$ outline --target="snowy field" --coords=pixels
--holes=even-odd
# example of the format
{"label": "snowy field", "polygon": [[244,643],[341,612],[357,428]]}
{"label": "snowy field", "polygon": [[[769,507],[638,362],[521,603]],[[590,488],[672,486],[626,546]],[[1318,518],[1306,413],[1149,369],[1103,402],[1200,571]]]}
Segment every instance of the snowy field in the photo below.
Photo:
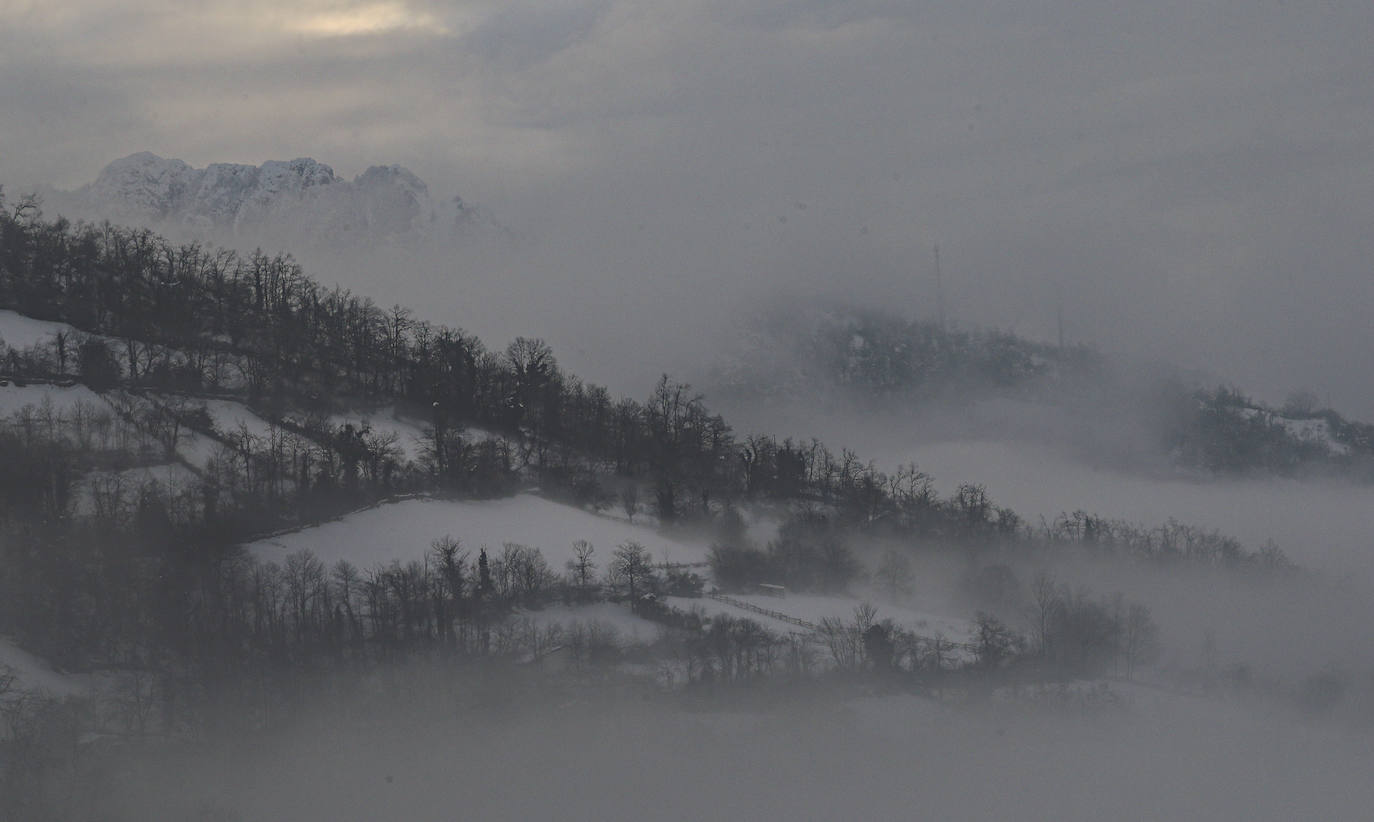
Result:
{"label": "snowy field", "polygon": [[74,329],[65,323],[53,322],[34,319],[19,314],[11,310],[0,310],[0,343],[18,350],[29,348],[37,344],[50,342],[53,334],[60,332],[72,333]]}
{"label": "snowy field", "polygon": [[[864,603],[853,597],[790,593],[781,598],[757,594],[731,595],[731,598],[817,624],[826,618],[835,618],[845,622],[853,622],[855,609]],[[934,637],[939,636],[957,642],[970,642],[974,632],[974,625],[966,620],[942,616],[892,605],[874,603],[877,620],[892,619],[896,624],[925,636]]]}
{"label": "snowy field", "polygon": [[401,450],[404,461],[417,462],[423,457],[425,449],[425,427],[417,422],[401,417],[394,407],[387,407],[370,414],[337,414],[330,417],[329,422],[336,426],[351,424],[357,427],[367,427],[376,434],[383,436],[392,435],[395,439],[395,445]]}
{"label": "snowy field", "polygon": [[79,402],[86,402],[97,408],[104,408],[105,404],[101,397],[84,386],[61,387],[52,385],[28,385],[21,387],[12,385],[0,386],[0,417],[6,417],[19,412],[26,407],[31,407],[36,410],[44,408],[45,402],[51,402],[52,409],[59,413],[67,413]]}
{"label": "snowy field", "polygon": [[234,436],[246,429],[251,436],[261,439],[268,439],[274,431],[279,427],[262,418],[242,403],[230,400],[210,399],[203,402],[214,423],[215,430],[229,436]]}
{"label": "snowy field", "polygon": [[47,663],[17,646],[9,640],[0,636],[0,677],[14,676],[10,684],[10,692],[34,693],[57,697],[72,695],[82,692],[83,688],[72,678],[53,670]]}
{"label": "snowy field", "polygon": [[1316,418],[1310,419],[1291,419],[1274,416],[1273,420],[1282,425],[1290,435],[1300,440],[1320,445],[1336,455],[1345,456],[1351,453],[1350,447],[1345,444],[1334,439],[1332,432],[1328,423],[1325,419]]}
{"label": "snowy field", "polygon": [[1311,419],[1291,419],[1276,417],[1275,421],[1283,425],[1288,433],[1298,439],[1319,444],[1335,454],[1340,455],[1350,455],[1350,449],[1347,445],[1334,439],[1328,422],[1324,419],[1317,418]]}
{"label": "snowy field", "polygon": [[432,541],[451,534],[474,556],[483,545],[491,552],[499,552],[505,541],[540,548],[550,567],[559,572],[573,556],[572,543],[584,539],[596,547],[595,560],[603,571],[617,545],[628,540],[638,541],[649,550],[655,561],[700,562],[707,558],[708,545],[666,537],[649,528],[598,515],[526,493],[510,498],[484,501],[446,501],[419,499],[384,505],[347,516],[341,520],[250,544],[249,549],[261,558],[279,560],[290,552],[307,548],[329,564],[342,559],[363,568],[424,558]]}
{"label": "snowy field", "polygon": [[1266,423],[1279,425],[1291,436],[1299,440],[1318,445],[1337,455],[1347,455],[1351,452],[1348,446],[1334,439],[1328,423],[1322,418],[1293,419],[1254,408],[1241,408],[1240,413],[1243,418],[1250,419],[1261,417]]}
{"label": "snowy field", "polygon": [[[273,432],[281,429],[259,416],[243,404],[232,400],[210,399],[203,402],[212,419],[214,428],[220,435],[231,438],[236,437],[245,430],[252,437],[265,442]],[[176,450],[179,457],[195,469],[204,468],[211,459],[220,455],[226,447],[223,443],[214,438],[183,427],[180,432]]]}
{"label": "snowy field", "polygon": [[212,458],[219,455],[225,447],[222,443],[213,438],[188,429],[183,429],[180,434],[177,447],[178,456],[196,469],[204,468]]}
{"label": "snowy field", "polygon": [[[854,622],[855,611],[864,601],[853,597],[790,593],[781,598],[756,594],[728,594],[729,598],[815,624],[827,618],[835,618],[847,624]],[[875,606],[877,620],[891,619],[897,625],[926,637],[938,637],[959,643],[972,641],[975,627],[970,621],[883,604]],[[753,619],[771,630],[786,632],[803,630],[794,624],[711,598],[666,597],[665,603],[680,610],[702,609],[707,615],[724,614],[734,617]]]}

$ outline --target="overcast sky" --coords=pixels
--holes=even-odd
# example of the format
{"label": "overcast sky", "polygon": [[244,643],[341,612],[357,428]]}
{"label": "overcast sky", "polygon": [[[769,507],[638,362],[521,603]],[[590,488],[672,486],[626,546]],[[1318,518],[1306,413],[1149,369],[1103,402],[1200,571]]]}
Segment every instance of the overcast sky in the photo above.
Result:
{"label": "overcast sky", "polygon": [[[786,0],[574,0],[286,2],[271,0],[0,0],[0,179],[11,192],[39,183],[79,186],[113,158],[145,149],[197,165],[312,156],[350,177],[372,164],[400,162],[424,178],[436,195],[460,194],[546,245],[547,277],[643,307],[697,293],[729,295],[785,283],[803,293],[843,294],[929,317],[931,246],[939,242],[952,315],[963,325],[990,324],[1052,338],[1056,289],[1063,292],[1069,338],[1202,366],[1271,397],[1304,385],[1363,416],[1374,416],[1374,382],[1366,363],[1374,332],[1374,6],[1361,2],[918,2]],[[689,304],[716,311],[721,300]]]}

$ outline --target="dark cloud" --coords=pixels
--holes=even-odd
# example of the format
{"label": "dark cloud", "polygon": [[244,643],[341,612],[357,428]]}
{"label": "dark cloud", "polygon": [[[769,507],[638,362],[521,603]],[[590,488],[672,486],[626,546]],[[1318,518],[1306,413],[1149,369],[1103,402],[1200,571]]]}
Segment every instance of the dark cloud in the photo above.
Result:
{"label": "dark cloud", "polygon": [[589,3],[510,3],[459,39],[457,47],[493,64],[500,71],[520,71],[544,61],[591,36],[595,26],[610,8],[610,2],[600,0]]}

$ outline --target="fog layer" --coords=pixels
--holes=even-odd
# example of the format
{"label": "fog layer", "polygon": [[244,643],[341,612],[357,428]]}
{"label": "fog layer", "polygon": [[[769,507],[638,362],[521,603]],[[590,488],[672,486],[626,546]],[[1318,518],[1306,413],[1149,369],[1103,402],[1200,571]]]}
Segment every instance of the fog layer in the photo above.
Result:
{"label": "fog layer", "polygon": [[[349,177],[376,163],[403,163],[439,192],[482,204],[532,241],[528,253],[479,270],[445,257],[436,283],[395,264],[377,276],[392,298],[469,325],[495,317],[519,332],[552,336],[597,379],[708,337],[713,316],[750,295],[784,286],[935,314],[931,246],[941,245],[949,316],[1051,338],[1060,294],[1069,338],[1206,366],[1270,397],[1304,385],[1359,416],[1374,416],[1374,388],[1361,369],[1374,299],[1366,190],[1374,108],[1367,93],[1374,19],[1364,4],[1159,4],[977,3],[942,9],[885,2],[628,2],[500,3],[471,0],[273,4],[212,2],[186,7],[94,0],[58,5],[10,2],[0,46],[0,177],[13,191],[39,183],[78,186],[112,158],[147,149],[196,164],[316,156]],[[481,286],[500,279],[512,287],[503,301]]]}
{"label": "fog layer", "polygon": [[[430,713],[420,704],[393,717],[361,711],[348,718],[314,713],[254,745],[215,745],[175,757],[133,758],[120,767],[100,803],[117,819],[203,814],[203,818],[325,820],[533,819],[552,816],[569,820],[830,819],[979,819],[1088,820],[1355,818],[1374,798],[1366,774],[1374,759],[1367,739],[1284,714],[1262,719],[1239,707],[1129,687],[1114,698],[1100,694],[1081,699],[1096,709],[1058,708],[1060,697],[1026,697],[969,711],[910,697],[785,699],[771,708],[695,713],[663,697],[634,696],[614,707],[598,698],[518,705],[518,714],[486,705],[483,713]],[[507,708],[542,695],[516,689]],[[468,703],[475,692],[456,690],[451,700]]]}

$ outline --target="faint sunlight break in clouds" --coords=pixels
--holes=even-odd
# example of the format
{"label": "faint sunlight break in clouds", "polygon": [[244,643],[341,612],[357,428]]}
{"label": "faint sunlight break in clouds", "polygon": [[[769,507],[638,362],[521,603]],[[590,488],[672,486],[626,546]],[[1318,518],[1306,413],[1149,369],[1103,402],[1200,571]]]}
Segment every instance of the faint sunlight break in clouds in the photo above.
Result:
{"label": "faint sunlight break in clouds", "polygon": [[448,28],[435,16],[426,12],[414,9],[402,2],[383,2],[348,6],[296,15],[288,27],[300,34],[322,37],[342,37],[409,30],[426,32],[440,35],[449,33]]}

